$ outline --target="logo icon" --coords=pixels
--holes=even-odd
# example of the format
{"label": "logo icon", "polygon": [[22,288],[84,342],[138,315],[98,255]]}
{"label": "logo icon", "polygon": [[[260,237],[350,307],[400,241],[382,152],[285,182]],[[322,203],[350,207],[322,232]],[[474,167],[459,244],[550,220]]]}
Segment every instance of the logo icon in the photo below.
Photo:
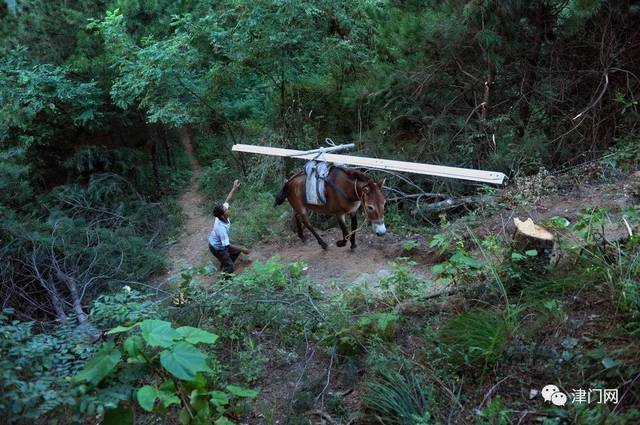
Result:
{"label": "logo icon", "polygon": [[567,397],[564,393],[560,392],[557,392],[552,395],[551,402],[556,406],[564,406],[567,402]]}
{"label": "logo icon", "polygon": [[543,387],[541,393],[543,398],[545,402],[550,402],[556,406],[564,406],[567,402],[567,395],[560,391],[560,390],[557,386],[549,384]]}

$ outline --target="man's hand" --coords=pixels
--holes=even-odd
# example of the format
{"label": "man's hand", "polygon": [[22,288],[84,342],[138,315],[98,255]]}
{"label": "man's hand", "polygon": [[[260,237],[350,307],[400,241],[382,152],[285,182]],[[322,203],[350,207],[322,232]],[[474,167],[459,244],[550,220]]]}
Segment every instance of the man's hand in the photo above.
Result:
{"label": "man's hand", "polygon": [[243,246],[239,245],[230,245],[230,247],[245,254],[250,254],[250,250],[247,248]]}
{"label": "man's hand", "polygon": [[227,196],[225,200],[226,203],[230,203],[235,193],[240,184],[239,180],[235,179],[237,180],[234,180],[233,185],[231,190]]}

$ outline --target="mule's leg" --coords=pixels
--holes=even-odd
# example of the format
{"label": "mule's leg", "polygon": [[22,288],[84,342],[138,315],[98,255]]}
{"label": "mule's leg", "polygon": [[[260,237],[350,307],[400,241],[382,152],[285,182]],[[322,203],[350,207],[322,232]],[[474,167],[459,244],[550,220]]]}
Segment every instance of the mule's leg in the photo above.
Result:
{"label": "mule's leg", "polygon": [[350,243],[350,247],[353,251],[357,246],[356,239],[357,219],[357,212],[352,214],[351,215],[351,228]]}
{"label": "mule's leg", "polygon": [[317,241],[323,249],[327,249],[327,245],[317,232],[316,232],[309,221],[308,217],[305,212],[301,214],[301,219],[306,228],[313,234]]}
{"label": "mule's leg", "polygon": [[295,216],[295,221],[297,233],[300,239],[305,243],[306,239],[304,235],[303,223],[300,214],[296,213]]}
{"label": "mule's leg", "polygon": [[337,247],[343,247],[346,245],[348,232],[345,220],[345,214],[337,214],[336,217],[342,231],[343,237],[343,239],[336,242]]}

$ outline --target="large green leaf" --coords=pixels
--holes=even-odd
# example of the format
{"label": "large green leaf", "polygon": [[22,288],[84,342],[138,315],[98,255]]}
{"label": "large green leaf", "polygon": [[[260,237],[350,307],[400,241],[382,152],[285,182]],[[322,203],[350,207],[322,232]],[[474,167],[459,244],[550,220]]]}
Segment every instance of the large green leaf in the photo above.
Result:
{"label": "large green leaf", "polygon": [[113,342],[106,342],[93,358],[88,361],[87,362],[83,370],[78,373],[74,378],[75,380],[82,381],[86,381],[94,385],[96,385],[117,367],[121,359],[121,354]]}
{"label": "large green leaf", "polygon": [[482,268],[482,264],[477,260],[473,258],[468,256],[461,252],[456,252],[450,259],[451,262],[458,264],[467,266],[474,269],[478,269]]}
{"label": "large green leaf", "polygon": [[211,425],[211,413],[210,408],[208,403],[205,403],[202,407],[196,410],[196,414],[192,420],[191,425]]}
{"label": "large green leaf", "polygon": [[142,332],[142,336],[149,345],[155,347],[160,347],[167,348],[175,344],[174,340],[180,337],[176,330],[172,328],[170,322],[159,320],[145,320],[139,324]]}
{"label": "large green leaf", "polygon": [[181,402],[177,395],[174,394],[169,392],[163,391],[159,391],[159,398],[164,407],[168,407],[173,404],[181,405]]}
{"label": "large green leaf", "polygon": [[176,329],[177,333],[187,342],[195,345],[196,344],[201,343],[212,344],[216,342],[218,338],[218,335],[208,332],[198,328],[188,326],[184,326]]}
{"label": "large green leaf", "polygon": [[214,422],[214,425],[234,425],[236,424],[225,417],[223,416],[219,418]]}
{"label": "large green leaf", "polygon": [[234,385],[227,385],[226,390],[230,393],[238,397],[247,398],[253,398],[257,397],[258,393],[257,391]]}
{"label": "large green leaf", "polygon": [[188,381],[194,381],[198,372],[205,372],[210,370],[206,363],[207,355],[202,352],[189,343],[183,342],[179,342],[169,350],[165,350],[160,353],[160,362],[163,367],[177,378]]}
{"label": "large green leaf", "polygon": [[128,331],[138,325],[138,323],[137,323],[130,326],[118,326],[112,329],[105,334],[110,335],[124,332]]}
{"label": "large green leaf", "polygon": [[159,399],[165,408],[173,404],[181,405],[181,402],[174,392],[175,388],[172,383],[168,386],[166,382],[158,389],[149,385],[145,385],[136,392],[136,397],[141,407],[150,413],[154,407],[156,399]]}
{"label": "large green leaf", "polygon": [[143,344],[143,339],[138,335],[131,335],[123,342],[123,347],[128,356],[128,362],[132,363],[135,362],[144,362],[144,358],[142,354]]}
{"label": "large green leaf", "polygon": [[138,402],[143,409],[148,412],[152,411],[154,407],[155,401],[159,396],[159,391],[154,387],[149,385],[145,385],[137,391],[136,396]]}
{"label": "large green leaf", "polygon": [[227,394],[221,391],[214,390],[209,393],[211,397],[210,401],[219,409],[223,409],[224,407],[225,406],[229,404],[229,398]]}

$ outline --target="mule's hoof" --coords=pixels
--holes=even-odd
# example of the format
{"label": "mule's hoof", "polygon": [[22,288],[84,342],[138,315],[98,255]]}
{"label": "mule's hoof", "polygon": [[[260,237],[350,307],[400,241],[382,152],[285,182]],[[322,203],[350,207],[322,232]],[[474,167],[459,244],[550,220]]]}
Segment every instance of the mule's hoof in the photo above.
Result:
{"label": "mule's hoof", "polygon": [[339,247],[344,247],[346,244],[346,240],[340,240],[336,242],[336,245]]}
{"label": "mule's hoof", "polygon": [[352,251],[356,249],[357,248],[357,244],[352,244],[350,248]]}
{"label": "mule's hoof", "polygon": [[320,246],[321,246],[323,250],[325,250],[329,247],[328,246],[326,243],[322,242],[321,244],[320,242]]}

